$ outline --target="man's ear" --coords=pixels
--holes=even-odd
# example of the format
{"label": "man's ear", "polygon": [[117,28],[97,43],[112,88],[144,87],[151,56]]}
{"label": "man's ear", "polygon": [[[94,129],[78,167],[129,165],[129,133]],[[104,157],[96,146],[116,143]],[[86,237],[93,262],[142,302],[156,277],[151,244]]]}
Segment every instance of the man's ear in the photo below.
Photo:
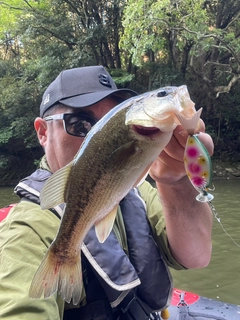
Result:
{"label": "man's ear", "polygon": [[44,147],[45,144],[47,139],[47,125],[45,120],[39,117],[35,119],[34,124],[35,129],[38,137],[38,139],[41,145]]}

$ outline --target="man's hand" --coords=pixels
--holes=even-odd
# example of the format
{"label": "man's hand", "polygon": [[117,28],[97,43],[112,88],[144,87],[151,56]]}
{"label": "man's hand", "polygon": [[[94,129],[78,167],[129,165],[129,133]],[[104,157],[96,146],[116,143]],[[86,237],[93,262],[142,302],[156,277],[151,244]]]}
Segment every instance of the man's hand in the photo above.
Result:
{"label": "man's hand", "polygon": [[[169,243],[172,253],[179,263],[183,265],[187,268],[197,268],[206,266],[209,262],[211,257],[211,240],[212,218],[211,210],[207,203],[203,203],[196,200],[196,196],[198,193],[187,178],[183,160],[185,147],[188,136],[188,133],[184,130],[182,126],[177,126],[174,131],[171,140],[152,165],[150,169],[150,175],[156,182],[162,204],[164,214],[166,223],[166,229]],[[205,127],[201,120],[199,127],[200,132],[198,137],[207,149],[211,156],[214,150],[212,139],[208,134],[204,133]]]}

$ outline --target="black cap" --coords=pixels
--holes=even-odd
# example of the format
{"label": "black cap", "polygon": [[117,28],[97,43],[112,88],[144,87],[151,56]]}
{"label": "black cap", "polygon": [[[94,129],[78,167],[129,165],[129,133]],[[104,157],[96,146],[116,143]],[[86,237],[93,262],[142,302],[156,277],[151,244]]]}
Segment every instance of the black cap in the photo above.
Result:
{"label": "black cap", "polygon": [[40,107],[40,116],[42,117],[46,111],[58,102],[68,106],[77,108],[89,106],[100,101],[110,95],[116,94],[124,99],[127,99],[133,96],[137,95],[137,93],[129,89],[118,89],[114,81],[104,67],[100,66],[90,66],[88,67],[75,68],[62,71],[57,77],[49,86],[44,93]]}

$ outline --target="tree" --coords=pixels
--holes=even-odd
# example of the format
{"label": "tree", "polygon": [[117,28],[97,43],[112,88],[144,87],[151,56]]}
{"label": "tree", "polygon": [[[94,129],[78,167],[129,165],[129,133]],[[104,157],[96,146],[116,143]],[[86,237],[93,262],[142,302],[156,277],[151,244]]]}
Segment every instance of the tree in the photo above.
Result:
{"label": "tree", "polygon": [[[108,1],[44,0],[39,1],[29,0],[5,0],[0,2],[0,126],[0,171],[4,175],[7,163],[15,168],[19,168],[18,164],[19,158],[24,157],[32,163],[38,158],[41,152],[33,131],[33,119],[37,116],[42,94],[47,86],[63,69],[80,66],[101,64],[106,67],[112,69],[121,68],[121,60],[119,46],[119,31],[121,27],[121,16],[125,1],[118,0]],[[124,82],[128,82],[128,78],[125,74],[121,75]],[[15,175],[12,169],[11,175]]]}
{"label": "tree", "polygon": [[[132,59],[132,62],[142,70],[147,63],[154,62],[154,71],[149,77],[154,75],[160,85],[179,85],[178,73],[181,77],[180,82],[187,84],[192,97],[198,107],[203,107],[203,116],[208,128],[214,139],[216,146],[215,153],[219,156],[223,154],[237,154],[234,150],[238,150],[240,146],[238,127],[235,122],[240,119],[238,97],[240,70],[240,47],[239,36],[240,24],[239,20],[240,12],[240,1],[231,0],[227,1],[223,0],[206,1],[192,0],[166,0],[156,1],[152,0],[138,1],[129,0],[125,8],[123,22],[124,32],[121,38],[121,48],[128,52]],[[168,67],[169,72],[162,72],[164,66]],[[169,77],[173,73],[176,77]],[[221,152],[217,152],[219,146]],[[153,79],[152,83],[157,83]],[[155,71],[159,69],[160,73]]]}
{"label": "tree", "polygon": [[239,36],[239,31],[240,1],[231,1],[219,0],[213,1],[183,0],[179,1],[167,0],[157,1],[149,0],[145,1],[141,0],[137,2],[130,0],[125,9],[125,13],[123,22],[124,28],[124,33],[122,37],[122,46],[130,52],[135,64],[142,65],[143,61],[143,56],[147,54],[150,49],[153,51],[155,60],[167,61],[172,64],[173,69],[180,72],[185,77],[186,72],[195,74],[208,89],[217,96],[221,93],[228,92],[238,81],[240,74],[240,65],[239,55],[240,51]]}

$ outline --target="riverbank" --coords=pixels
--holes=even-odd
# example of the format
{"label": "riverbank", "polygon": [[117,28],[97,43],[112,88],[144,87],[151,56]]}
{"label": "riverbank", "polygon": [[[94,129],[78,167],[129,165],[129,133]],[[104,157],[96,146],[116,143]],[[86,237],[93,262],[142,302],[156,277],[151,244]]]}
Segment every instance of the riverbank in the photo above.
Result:
{"label": "riverbank", "polygon": [[225,163],[221,161],[217,160],[213,160],[212,163],[212,173],[213,179],[236,179],[240,178],[240,162],[229,163]]}

